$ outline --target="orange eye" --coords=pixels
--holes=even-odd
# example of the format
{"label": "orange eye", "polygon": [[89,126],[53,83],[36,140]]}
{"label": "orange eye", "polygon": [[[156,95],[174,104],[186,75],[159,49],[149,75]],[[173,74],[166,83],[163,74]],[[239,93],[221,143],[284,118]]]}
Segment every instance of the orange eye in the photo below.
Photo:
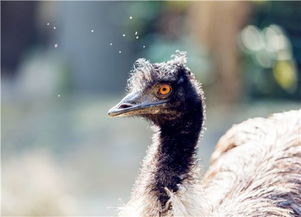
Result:
{"label": "orange eye", "polygon": [[159,89],[159,93],[162,95],[166,95],[171,92],[171,86],[167,84],[162,84]]}

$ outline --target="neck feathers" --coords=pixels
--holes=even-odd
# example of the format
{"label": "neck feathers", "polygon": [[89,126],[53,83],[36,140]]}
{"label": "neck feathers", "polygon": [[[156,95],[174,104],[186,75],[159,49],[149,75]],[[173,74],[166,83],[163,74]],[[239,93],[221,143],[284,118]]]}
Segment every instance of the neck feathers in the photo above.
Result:
{"label": "neck feathers", "polygon": [[166,189],[174,193],[178,191],[180,186],[185,180],[194,178],[194,174],[193,170],[196,165],[196,158],[197,144],[203,121],[203,114],[201,110],[186,114],[175,124],[170,124],[161,126],[155,142],[158,142],[158,147],[156,155],[156,165],[154,173],[155,174],[153,186],[152,187],[159,200],[162,207],[166,207],[166,204],[170,197],[166,191]]}
{"label": "neck feathers", "polygon": [[[171,211],[171,203],[175,195],[183,195],[180,197],[188,197],[183,200],[189,200],[193,198],[192,196],[197,190],[199,170],[196,161],[197,142],[203,125],[204,115],[202,100],[199,100],[188,108],[182,108],[187,112],[175,120],[168,123],[161,123],[156,126],[156,132],[153,138],[153,144],[148,148],[147,155],[143,162],[140,174],[135,184],[131,199],[127,205],[122,208],[122,215],[134,212],[141,214],[137,216],[146,216],[145,213],[149,216],[158,216]],[[194,189],[193,192],[187,192],[182,190],[187,187],[189,189]]]}

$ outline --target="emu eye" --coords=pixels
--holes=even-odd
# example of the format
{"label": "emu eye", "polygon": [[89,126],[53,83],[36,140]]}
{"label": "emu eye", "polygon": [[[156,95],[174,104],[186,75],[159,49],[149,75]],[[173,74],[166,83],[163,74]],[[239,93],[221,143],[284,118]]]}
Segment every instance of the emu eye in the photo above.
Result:
{"label": "emu eye", "polygon": [[158,91],[160,95],[164,95],[162,96],[169,94],[170,93],[172,89],[170,85],[166,84],[161,84],[159,87],[159,91]]}

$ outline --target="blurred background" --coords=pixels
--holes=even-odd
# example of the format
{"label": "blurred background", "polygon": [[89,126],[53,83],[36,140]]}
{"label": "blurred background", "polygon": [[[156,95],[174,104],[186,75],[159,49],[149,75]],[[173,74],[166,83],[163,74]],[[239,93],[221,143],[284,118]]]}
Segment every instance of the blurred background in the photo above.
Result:
{"label": "blurred background", "polygon": [[301,102],[301,2],[270,2],[261,0],[248,2],[119,2],[11,2],[1,1],[1,89],[2,199],[2,216],[36,216],[57,215],[108,216],[116,214],[116,208],[127,201],[147,146],[151,141],[152,132],[147,123],[138,119],[109,119],[106,113],[125,93],[126,81],[133,62],[140,56],[154,61],[166,61],[176,49],[188,51],[188,65],[203,85],[206,96],[208,115],[204,137],[200,143],[200,162],[205,171],[211,153],[218,139],[231,125],[252,117],[265,116],[271,113],[300,108]]}

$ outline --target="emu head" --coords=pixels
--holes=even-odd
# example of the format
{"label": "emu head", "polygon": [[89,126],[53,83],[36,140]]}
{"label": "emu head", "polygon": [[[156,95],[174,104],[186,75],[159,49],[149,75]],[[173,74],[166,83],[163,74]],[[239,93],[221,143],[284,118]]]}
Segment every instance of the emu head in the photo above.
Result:
{"label": "emu head", "polygon": [[186,60],[186,53],[184,52],[176,51],[176,55],[172,55],[172,59],[166,62],[158,63],[151,63],[144,59],[138,59],[135,63],[129,80],[128,81],[128,94],[115,106],[109,110],[108,114],[111,116],[141,116],[151,121],[157,125],[168,124],[172,124],[183,119],[184,116],[189,114],[194,111],[203,111],[202,102],[202,91],[190,70],[185,66]]}

